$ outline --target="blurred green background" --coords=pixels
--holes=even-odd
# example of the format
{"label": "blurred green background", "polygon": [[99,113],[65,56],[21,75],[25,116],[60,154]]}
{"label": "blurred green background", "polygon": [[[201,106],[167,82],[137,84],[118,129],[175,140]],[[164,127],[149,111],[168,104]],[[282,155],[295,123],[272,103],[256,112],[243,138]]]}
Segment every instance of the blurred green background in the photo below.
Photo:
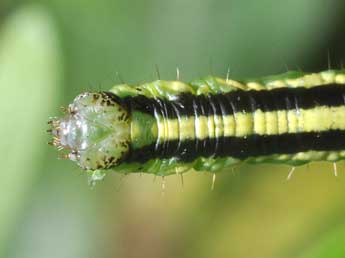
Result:
{"label": "blurred green background", "polygon": [[228,169],[218,175],[214,191],[210,190],[212,174],[204,173],[186,173],[184,189],[175,175],[167,177],[165,193],[162,197],[161,179],[146,175],[109,175],[93,189],[88,186],[86,175],[71,162],[57,159],[57,151],[45,144],[49,139],[45,132],[49,116],[59,116],[59,107],[67,104],[79,93],[86,90],[107,89],[119,82],[118,72],[125,82],[138,83],[156,79],[155,64],[159,67],[161,78],[174,80],[176,67],[179,67],[182,80],[187,81],[210,74],[224,77],[229,66],[233,78],[246,78],[280,73],[290,70],[318,71],[329,68],[328,55],[332,68],[339,68],[345,59],[345,6],[343,1],[335,0],[248,1],[234,0],[133,0],[73,0],[28,1],[0,0],[0,78],[1,96],[0,159],[1,163],[0,188],[0,257],[14,258],[79,257],[202,257],[345,257],[345,165],[339,162],[339,177],[334,177],[331,163],[316,163],[297,169],[291,180],[286,182],[289,166],[243,165],[232,171]]}

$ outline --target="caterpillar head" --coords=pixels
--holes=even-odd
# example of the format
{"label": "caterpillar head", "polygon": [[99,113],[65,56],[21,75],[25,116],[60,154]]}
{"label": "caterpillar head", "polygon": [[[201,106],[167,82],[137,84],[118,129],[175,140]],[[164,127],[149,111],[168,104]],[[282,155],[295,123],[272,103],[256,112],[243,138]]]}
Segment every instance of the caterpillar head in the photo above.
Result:
{"label": "caterpillar head", "polygon": [[53,128],[49,130],[53,136],[51,144],[57,146],[58,149],[67,151],[69,152],[61,155],[76,162],[81,167],[87,170],[106,169],[117,165],[127,154],[129,150],[130,130],[130,121],[128,113],[126,109],[120,102],[116,95],[109,92],[104,92],[92,93],[86,92],[76,97],[66,110],[66,115],[59,119],[54,119],[48,122]]}

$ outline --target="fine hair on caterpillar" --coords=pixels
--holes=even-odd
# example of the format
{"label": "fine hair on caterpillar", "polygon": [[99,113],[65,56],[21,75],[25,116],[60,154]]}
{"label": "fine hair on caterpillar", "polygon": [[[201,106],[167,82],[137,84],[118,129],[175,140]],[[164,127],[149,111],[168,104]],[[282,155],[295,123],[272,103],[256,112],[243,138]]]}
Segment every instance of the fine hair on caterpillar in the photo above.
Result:
{"label": "fine hair on caterpillar", "polygon": [[331,70],[315,73],[304,73],[297,70],[278,75],[241,81],[230,79],[228,73],[225,79],[212,76],[186,83],[179,80],[179,70],[177,70],[178,79],[174,81],[157,80],[139,85],[120,84],[113,87],[108,91],[81,93],[65,110],[65,116],[50,121],[53,138],[52,144],[63,152],[62,156],[75,162],[83,169],[96,174],[111,171],[122,173],[147,173],[162,176],[173,174],[181,174],[191,170],[214,172],[213,183],[217,171],[244,162],[252,164],[263,163],[286,164],[292,166],[288,179],[297,167],[314,161],[326,161],[333,162],[333,171],[337,174],[336,162],[345,158],[345,70]]}

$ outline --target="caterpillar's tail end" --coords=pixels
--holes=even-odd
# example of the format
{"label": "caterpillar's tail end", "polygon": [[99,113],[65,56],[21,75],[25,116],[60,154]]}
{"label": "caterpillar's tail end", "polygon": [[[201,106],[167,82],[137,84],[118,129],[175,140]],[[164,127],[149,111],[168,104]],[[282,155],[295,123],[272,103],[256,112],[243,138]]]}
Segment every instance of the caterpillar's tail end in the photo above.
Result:
{"label": "caterpillar's tail end", "polygon": [[130,130],[130,119],[126,107],[120,103],[119,99],[111,93],[107,92],[90,93],[86,92],[76,97],[73,102],[66,108],[64,117],[51,119],[48,123],[53,128],[46,130],[53,135],[53,140],[48,143],[65,152],[59,156],[74,161],[81,167],[86,170],[107,169],[117,165],[125,158],[129,150]]}

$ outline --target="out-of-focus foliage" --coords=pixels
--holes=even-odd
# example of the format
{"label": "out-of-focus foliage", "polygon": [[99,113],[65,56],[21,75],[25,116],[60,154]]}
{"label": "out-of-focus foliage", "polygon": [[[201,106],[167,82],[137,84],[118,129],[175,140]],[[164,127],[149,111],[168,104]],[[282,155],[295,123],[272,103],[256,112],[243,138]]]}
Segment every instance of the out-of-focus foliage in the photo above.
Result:
{"label": "out-of-focus foliage", "polygon": [[155,79],[155,64],[159,67],[161,78],[174,80],[176,67],[180,69],[182,80],[188,81],[209,74],[225,76],[228,66],[234,78],[257,77],[297,69],[316,71],[328,68],[327,56],[330,55],[331,66],[337,69],[344,58],[344,7],[341,1],[305,0],[280,1],[270,0],[252,1],[230,0],[175,0],[171,1],[81,0],[19,1],[0,1],[0,59],[1,115],[0,229],[0,257],[74,257],[269,257],[340,257],[345,255],[343,241],[345,208],[343,204],[345,167],[339,163],[339,178],[334,178],[331,164],[314,164],[297,169],[291,181],[285,181],[289,167],[262,165],[237,167],[234,172],[227,170],[217,176],[215,191],[210,190],[211,174],[187,174],[184,179],[185,185],[182,190],[179,180],[173,176],[168,177],[164,197],[161,192],[161,179],[145,175],[132,175],[124,177],[111,175],[91,190],[86,177],[73,163],[57,159],[57,152],[44,143],[49,140],[44,133],[49,116],[59,115],[59,106],[68,104],[80,91],[106,89],[120,81],[119,76],[127,82],[136,83]]}
{"label": "out-of-focus foliage", "polygon": [[53,111],[53,103],[57,100],[60,70],[59,55],[56,34],[50,17],[39,8],[26,8],[18,11],[11,17],[5,23],[0,36],[0,79],[1,95],[0,110],[3,121],[0,129],[1,139],[1,147],[0,151],[1,159],[0,202],[0,248],[6,247],[7,233],[14,229],[18,212],[21,212],[21,207],[27,200],[27,196],[32,190],[32,184],[41,167],[45,156],[44,152],[45,148],[39,147],[45,144],[46,138],[44,130],[44,124],[49,113]]}

